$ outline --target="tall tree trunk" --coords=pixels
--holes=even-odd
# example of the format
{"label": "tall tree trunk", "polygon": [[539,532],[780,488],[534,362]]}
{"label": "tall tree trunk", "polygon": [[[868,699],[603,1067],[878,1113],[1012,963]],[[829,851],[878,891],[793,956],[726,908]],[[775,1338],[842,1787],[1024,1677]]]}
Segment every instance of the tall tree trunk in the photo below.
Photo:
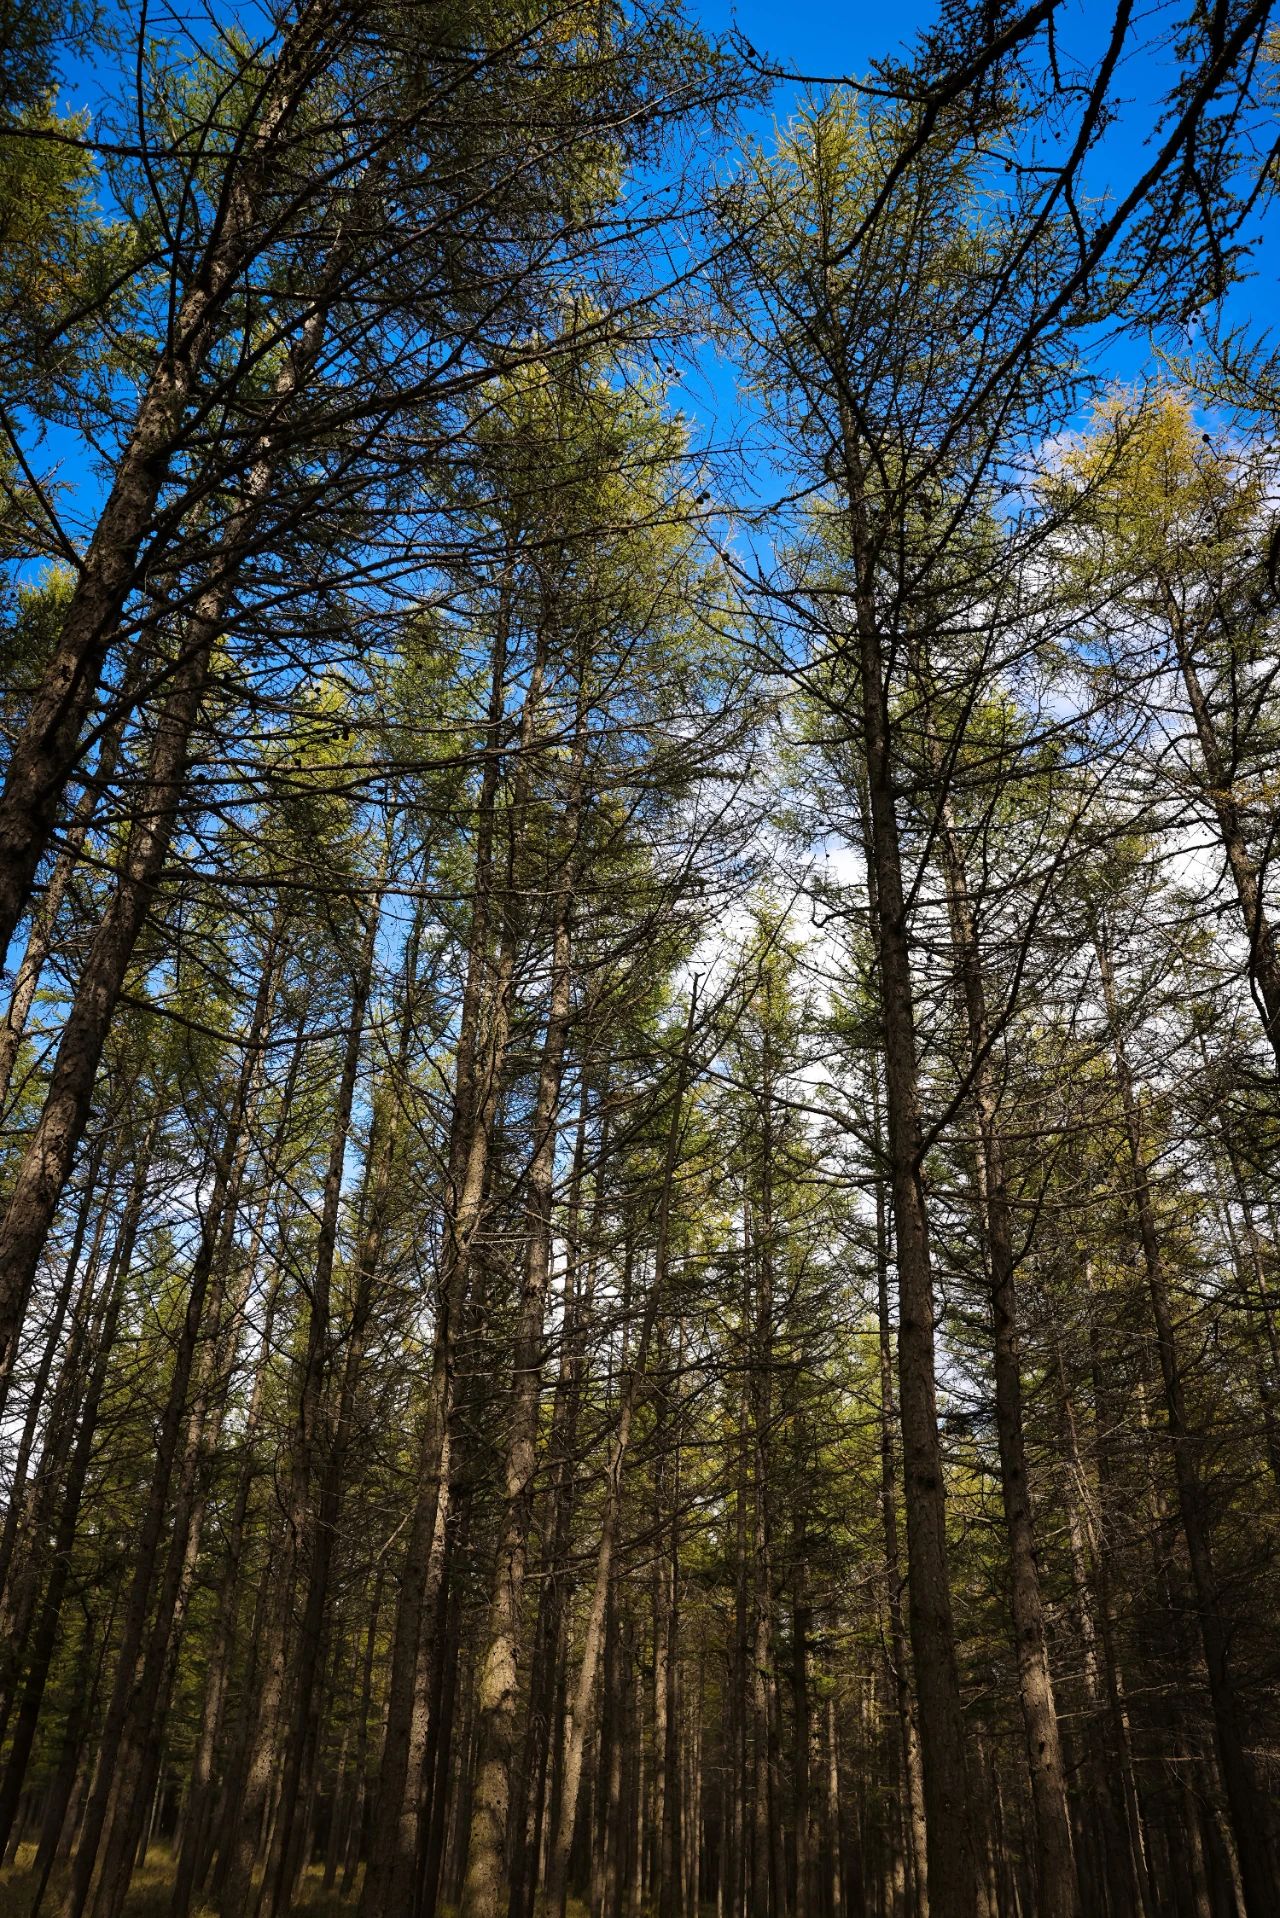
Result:
{"label": "tall tree trunk", "polygon": [[[1002,1500],[1010,1559],[1009,1594],[1036,1835],[1038,1902],[1042,1918],[1078,1918],[1080,1906],[1066,1774],[1051,1673],[1026,1464],[1016,1276],[1011,1208],[998,1115],[985,977],[961,842],[949,798],[943,795],[939,823],[951,930],[962,993],[971,1082],[979,1134],[978,1175],[989,1257],[994,1345],[995,1406]],[[933,767],[942,777],[941,743],[931,737]],[[932,725],[926,698],[926,724]]]}
{"label": "tall tree trunk", "polygon": [[214,1206],[218,1221],[210,1256],[204,1324],[189,1373],[190,1403],[173,1471],[168,1543],[151,1620],[116,1750],[106,1809],[86,1902],[96,1918],[120,1918],[135,1863],[145,1857],[146,1832],[152,1817],[168,1719],[207,1511],[206,1460],[218,1441],[234,1349],[230,1328],[238,1324],[250,1276],[245,1268],[240,1296],[228,1304],[228,1282],[235,1263],[235,1233],[252,1135],[251,1118],[261,1093],[268,1030],[278,978],[279,917],[268,932],[232,1121],[236,1136],[225,1177],[216,1178]]}
{"label": "tall tree trunk", "polygon": [[[7,952],[53,830],[61,795],[74,764],[104,662],[129,597],[138,584],[140,555],[153,525],[156,506],[182,438],[185,419],[202,369],[217,341],[222,314],[271,226],[254,235],[262,196],[271,190],[276,152],[327,57],[327,33],[341,14],[328,0],[304,0],[285,26],[268,80],[259,91],[253,124],[233,147],[218,187],[218,201],[201,258],[195,261],[166,335],[164,350],[148,380],[67,608],[59,638],[9,760],[0,803],[0,953]],[[229,590],[233,568],[219,591]]]}
{"label": "tall tree trunk", "polygon": [[795,1889],[793,1909],[796,1918],[812,1918],[814,1909],[810,1847],[810,1815],[812,1715],[809,1682],[809,1646],[812,1616],[807,1597],[806,1563],[807,1543],[802,1525],[795,1541],[796,1586],[793,1594],[792,1617],[793,1633],[792,1682],[794,1731],[792,1755],[792,1809],[795,1855]]}
{"label": "tall tree trunk", "polygon": [[[1136,1802],[1127,1719],[1110,1725],[1120,1732],[1113,1759],[1106,1749],[1108,1714],[1101,1669],[1112,1648],[1101,1644],[1095,1613],[1093,1568],[1097,1546],[1097,1530],[1090,1511],[1090,1493],[1078,1437],[1076,1408],[1064,1357],[1055,1333],[1050,1332],[1051,1368],[1057,1379],[1061,1437],[1061,1480],[1077,1627],[1081,1648],[1084,1703],[1087,1716],[1082,1735],[1085,1750],[1084,1767],[1090,1805],[1080,1830],[1094,1858],[1093,1901],[1100,1896],[1151,1918],[1141,1892],[1146,1862],[1138,1869],[1132,1842],[1128,1795]],[[1089,1903],[1089,1886],[1083,1885],[1085,1903]]]}
{"label": "tall tree trunk", "polygon": [[90,1716],[101,1664],[101,1643],[94,1614],[85,1609],[82,1642],[56,1764],[44,1807],[34,1866],[37,1882],[29,1907],[33,1918],[38,1912],[57,1851],[80,1764],[82,1744]]}
{"label": "tall tree trunk", "polygon": [[278,1270],[272,1281],[265,1310],[263,1332],[241,1436],[242,1457],[227,1528],[225,1556],[206,1671],[201,1716],[188,1786],[188,1801],[168,1918],[186,1918],[205,1866],[215,1762],[230,1677],[231,1654],[245,1536],[254,1479],[254,1456],[271,1359],[275,1317],[284,1273]]}
{"label": "tall tree trunk", "polygon": [[[261,1340],[241,1436],[241,1456],[226,1537],[224,1561],[206,1673],[202,1714],[188,1789],[189,1814],[183,1829],[169,1918],[185,1918],[192,1896],[206,1869],[212,1814],[210,1798],[216,1750],[224,1715],[239,1594],[239,1581],[256,1470],[255,1446],[274,1348],[274,1327],[284,1281],[283,1262],[277,1262],[268,1284]],[[264,1154],[264,1166],[276,1166],[285,1141],[296,1084],[306,1042],[305,1022],[297,1027],[281,1092],[276,1128]],[[265,1238],[271,1186],[264,1183],[244,1260],[247,1275],[256,1270]],[[228,1788],[228,1807],[239,1805],[239,1788]],[[230,1327],[233,1341],[238,1328]]]}
{"label": "tall tree trunk", "polygon": [[139,934],[160,880],[185,781],[189,739],[204,688],[210,648],[191,648],[174,677],[159,721],[146,776],[113,895],[93,942],[60,1041],[44,1104],[15,1173],[0,1232],[0,1375],[5,1389],[34,1276],[86,1124],[102,1051]]}
{"label": "tall tree trunk", "polygon": [[[300,1863],[297,1841],[298,1811],[309,1795],[311,1767],[318,1739],[317,1682],[324,1665],[324,1633],[334,1543],[340,1521],[342,1490],[356,1394],[385,1223],[396,1135],[394,1113],[382,1136],[369,1142],[376,1168],[367,1195],[366,1219],[355,1262],[352,1320],[337,1405],[329,1418],[325,1409],[333,1276],[345,1164],[367,1011],[371,990],[382,894],[392,853],[393,815],[388,817],[384,848],[353,982],[352,1007],[324,1186],[312,1281],[305,1393],[311,1380],[311,1404],[298,1403],[297,1445],[308,1484],[298,1492],[307,1584],[294,1657],[296,1672],[292,1719],[285,1739],[274,1880],[266,1889],[270,1918],[287,1911]],[[403,1024],[399,1059],[403,1060],[408,1034]],[[410,940],[410,965],[417,945]],[[318,1481],[314,1502],[309,1485]]]}
{"label": "tall tree trunk", "polygon": [[864,486],[852,418],[841,419],[849,529],[857,574],[854,598],[869,817],[868,845],[878,966],[879,1006],[884,1049],[888,1145],[899,1297],[898,1365],[906,1515],[910,1628],[917,1693],[926,1807],[931,1918],[975,1918],[978,1906],[977,1864],[966,1768],[966,1744],[951,1602],[945,1480],[937,1415],[934,1288],[928,1215],[923,1182],[924,1149],[916,1052],[914,991],[897,807],[889,689],[862,503]]}
{"label": "tall tree trunk", "polygon": [[607,1757],[603,1815],[603,1873],[598,1904],[592,1918],[622,1918],[622,1888],[625,1857],[624,1779],[625,1710],[623,1684],[623,1642],[616,1582],[612,1584],[605,1628],[604,1681],[602,1711],[602,1731]]}
{"label": "tall tree trunk", "polygon": [[751,1918],[772,1918],[775,1908],[772,1878],[772,1832],[770,1728],[770,1690],[773,1656],[772,1578],[769,1494],[769,1437],[771,1388],[772,1304],[771,1265],[760,1250],[749,1209],[744,1220],[743,1246],[752,1292],[752,1331],[748,1363],[752,1474],[750,1674],[749,1702],[751,1765]]}
{"label": "tall tree trunk", "polygon": [[15,1067],[43,969],[53,948],[59,911],[87,839],[94,816],[114,778],[127,722],[146,664],[145,650],[140,644],[130,655],[119,694],[118,711],[103,730],[93,770],[62,837],[61,846],[38,905],[32,914],[25,951],[15,978],[13,993],[0,1032],[0,1113],[7,1107]]}
{"label": "tall tree trunk", "polygon": [[133,1181],[105,1282],[101,1314],[92,1346],[94,1358],[84,1386],[74,1444],[60,1485],[61,1499],[49,1559],[49,1573],[36,1621],[18,1713],[0,1786],[0,1856],[8,1844],[38,1724],[46,1685],[56,1647],[59,1620],[72,1564],[72,1550],[98,1426],[99,1409],[114,1348],[116,1328],[127,1285],[149,1172],[149,1152],[157,1127],[153,1124],[139,1153]]}
{"label": "tall tree trunk", "polygon": [[[892,1333],[888,1284],[889,1247],[884,1180],[876,1179],[876,1249],[880,1390],[880,1515],[885,1554],[886,1609],[889,1627],[889,1651],[905,1791],[904,1826],[915,1918],[929,1918],[926,1814],[918,1729],[902,1600],[903,1583],[899,1547]],[[874,1138],[878,1154],[881,1148],[881,1119],[878,1081],[873,1089]]]}
{"label": "tall tree trunk", "polygon": [[[272,431],[262,435],[212,568],[187,621],[159,715],[147,770],[111,899],[95,937],[62,1035],[43,1109],[18,1168],[0,1232],[0,1392],[5,1388],[36,1267],[86,1123],[103,1046],[148,911],[159,884],[184,793],[190,744],[236,574],[278,467],[281,449]],[[0,806],[0,953],[6,948],[5,905],[21,861],[13,851],[15,820],[24,832],[47,810],[46,838],[57,801],[57,789],[48,787],[50,741],[62,737],[64,751],[73,748],[94,686],[79,671],[94,649],[84,634],[105,629],[79,626],[76,605],[93,576],[94,537],[49,675],[61,716],[49,720],[49,736],[36,739],[39,698],[22,739],[15,745]],[[273,78],[288,81],[281,96],[264,109],[263,126],[286,119],[297,99],[295,65],[324,19],[329,0],[307,0],[283,43]],[[319,355],[328,313],[320,305],[313,308],[275,380],[274,397],[281,404],[297,391]],[[74,667],[61,657],[78,633],[82,659]],[[32,857],[19,908],[43,846]],[[22,757],[34,738],[35,761],[28,767]],[[236,184],[232,213],[246,188]],[[114,509],[109,500],[98,534]]]}
{"label": "tall tree trunk", "polygon": [[1212,1556],[1210,1525],[1187,1405],[1169,1290],[1161,1251],[1136,1095],[1121,1028],[1113,972],[1104,930],[1097,929],[1096,948],[1134,1182],[1134,1200],[1153,1316],[1183,1534],[1186,1544],[1211,1701],[1217,1754],[1230,1813],[1231,1833],[1237,1849],[1248,1918],[1265,1918],[1276,1909],[1277,1889],[1268,1843],[1265,1815],[1255,1790],[1245,1752],[1229,1648]]}
{"label": "tall tree trunk", "polygon": [[[130,1725],[149,1712],[151,1700],[138,1694],[146,1663],[142,1655],[174,1469],[187,1417],[192,1377],[205,1325],[207,1296],[222,1238],[254,1080],[266,1010],[261,993],[253,1017],[230,1114],[214,1167],[214,1188],[202,1222],[201,1234],[188,1285],[186,1303],[175,1339],[168,1386],[156,1432],[152,1477],[133,1556],[134,1569],[126,1604],[111,1696],[99,1741],[91,1786],[61,1918],[81,1918],[98,1862],[99,1848],[116,1782],[116,1762]],[[165,1576],[181,1565],[185,1543],[173,1538]],[[169,1628],[162,1597],[154,1642]]]}
{"label": "tall tree trunk", "polygon": [[568,1718],[560,1809],[548,1877],[548,1906],[553,1918],[562,1918],[566,1907],[569,1863],[577,1819],[583,1761],[604,1639],[622,1497],[623,1478],[635,1413],[646,1372],[648,1349],[666,1290],[672,1197],[682,1130],[697,1001],[697,983],[694,979],[671,1111],[658,1207],[653,1274],[634,1348],[626,1362],[618,1417],[610,1446],[606,1473],[605,1504],[596,1558],[596,1572],[584,1632],[582,1653]]}
{"label": "tall tree trunk", "polygon": [[443,1583],[438,1597],[437,1641],[434,1647],[435,1678],[431,1791],[422,1833],[420,1880],[412,1918],[435,1918],[442,1898],[449,1820],[461,1792],[450,1789],[458,1774],[454,1740],[460,1700],[465,1714],[467,1702],[466,1678],[459,1655],[463,1621],[463,1595],[458,1570],[465,1561],[469,1545],[475,1474],[474,1462],[469,1461],[451,1496],[451,1515]]}
{"label": "tall tree trunk", "polygon": [[[360,1901],[360,1918],[400,1918],[416,1858],[421,1782],[410,1764],[421,1634],[433,1610],[443,1569],[453,1445],[452,1431],[456,1342],[467,1306],[475,1241],[482,1222],[494,1123],[507,1052],[517,951],[515,884],[508,884],[495,962],[491,947],[495,911],[494,834],[507,694],[511,582],[509,565],[500,583],[482,776],[478,802],[474,887],[458,1045],[443,1211],[443,1239],[432,1352],[415,1474],[416,1491],[397,1597],[386,1718],[369,1860]],[[521,712],[509,823],[512,862],[528,801],[530,769],[546,654],[540,635]],[[426,1749],[420,1726],[417,1747]]]}
{"label": "tall tree trunk", "polygon": [[659,1548],[655,1563],[655,1796],[653,1844],[658,1918],[683,1918],[683,1889],[679,1869],[683,1809],[680,1767],[680,1725],[683,1688],[680,1669],[681,1609],[680,1561],[682,1476],[679,1381],[683,1349],[683,1328],[678,1326],[674,1390],[665,1388],[672,1403],[666,1422],[670,1431],[665,1440],[666,1489],[657,1479]]}
{"label": "tall tree trunk", "polygon": [[[525,1806],[513,1802],[512,1918],[532,1918],[549,1814],[548,1767],[553,1745],[553,1722],[564,1722],[555,1705],[564,1685],[566,1611],[571,1597],[570,1551],[577,1500],[576,1450],[585,1369],[582,1351],[591,1310],[595,1271],[594,1252],[581,1274],[581,1200],[592,1084],[584,1063],[580,1085],[577,1129],[566,1214],[560,1363],[554,1398],[548,1452],[551,1467],[545,1514],[537,1530],[544,1540],[542,1586],[530,1665],[530,1698],[527,1712],[522,1786]],[[602,1168],[607,1142],[607,1114],[603,1121],[595,1185],[594,1226],[598,1228],[603,1185]],[[561,1767],[557,1767],[557,1787],[563,1784]]]}
{"label": "tall tree trunk", "polygon": [[[281,1713],[284,1707],[290,1619],[294,1586],[310,1552],[328,1553],[329,1541],[319,1542],[312,1490],[323,1468],[325,1397],[328,1376],[332,1281],[345,1161],[371,982],[382,887],[390,851],[391,826],[389,821],[383,861],[351,983],[351,1005],[330,1138],[317,1239],[308,1297],[307,1334],[294,1406],[287,1493],[285,1547],[277,1574],[264,1651],[265,1676],[258,1695],[237,1836],[222,1890],[221,1907],[227,1918],[242,1918],[258,1907],[251,1890],[259,1826],[274,1786]],[[263,1888],[274,1914],[288,1889],[280,1884],[279,1869],[296,1811],[298,1744],[285,1733],[292,1770],[286,1778],[275,1828],[276,1877]],[[305,1646],[299,1673],[300,1690],[314,1679],[321,1652],[314,1636]]]}
{"label": "tall tree trunk", "polygon": [[543,1318],[551,1265],[556,1122],[571,1014],[571,923],[582,809],[582,769],[585,746],[585,695],[580,687],[565,817],[565,844],[554,894],[550,998],[532,1123],[533,1151],[527,1181],[530,1229],[514,1350],[514,1377],[505,1426],[502,1535],[481,1643],[477,1714],[478,1759],[461,1904],[462,1918],[506,1918],[504,1859],[515,1736],[517,1640],[520,1628],[541,1387]]}
{"label": "tall tree trunk", "polygon": [[[37,1481],[49,1477],[64,1442],[70,1445],[67,1406],[79,1366],[80,1348],[88,1326],[110,1208],[108,1198],[123,1161],[123,1148],[118,1146],[108,1170],[89,1253],[81,1275],[80,1268],[88,1222],[102,1167],[105,1138],[100,1138],[89,1156],[72,1240],[41,1358],[31,1390],[11,1476],[4,1525],[0,1535],[0,1628],[9,1623],[8,1582],[15,1548],[35,1500],[26,1500],[27,1478],[43,1412],[46,1422]],[[46,1393],[78,1275],[81,1279],[72,1316],[72,1326],[50,1404],[46,1405]],[[0,1710],[0,1739],[3,1735],[4,1717]]]}
{"label": "tall tree trunk", "polygon": [[830,1907],[831,1918],[844,1918],[843,1874],[842,1869],[842,1826],[840,1802],[839,1758],[837,1736],[835,1695],[833,1690],[828,1696],[826,1711],[826,1727],[827,1837]]}
{"label": "tall tree trunk", "polygon": [[344,1901],[349,1898],[358,1868],[369,1786],[369,1745],[374,1663],[381,1617],[386,1568],[380,1563],[375,1581],[365,1634],[357,1728],[355,1767],[355,1787],[348,1825],[340,1895]]}
{"label": "tall tree trunk", "polygon": [[[1122,1495],[1116,1481],[1110,1425],[1110,1393],[1106,1390],[1101,1345],[1091,1311],[1089,1330],[1090,1369],[1094,1406],[1094,1464],[1099,1490],[1099,1520],[1092,1543],[1092,1563],[1098,1598],[1098,1622],[1114,1748],[1119,1760],[1134,1886],[1143,1918],[1156,1918],[1157,1907],[1151,1881],[1147,1827],[1137,1783],[1123,1679],[1116,1649],[1113,1592],[1107,1521],[1118,1509]],[[1093,1297],[1092,1267],[1085,1263],[1085,1290]]]}

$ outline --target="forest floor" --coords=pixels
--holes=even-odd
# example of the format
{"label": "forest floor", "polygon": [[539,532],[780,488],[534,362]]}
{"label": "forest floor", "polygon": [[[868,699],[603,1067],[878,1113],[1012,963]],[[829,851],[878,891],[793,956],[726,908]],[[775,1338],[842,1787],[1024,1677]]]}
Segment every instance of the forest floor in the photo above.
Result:
{"label": "forest floor", "polygon": [[[147,1862],[135,1871],[124,1909],[125,1918],[166,1918],[173,1882],[174,1860],[167,1850],[155,1846],[148,1855]],[[28,1918],[36,1882],[33,1868],[35,1845],[20,1844],[14,1864],[0,1869],[0,1918]],[[354,1908],[354,1897],[345,1900],[337,1890],[323,1890],[321,1867],[306,1873],[300,1895],[293,1907],[294,1918],[347,1918]],[[54,1874],[41,1903],[42,1918],[53,1918],[64,1886],[64,1874]],[[190,1918],[215,1918],[214,1906],[194,1904]]]}
{"label": "forest floor", "polygon": [[[135,1870],[124,1908],[124,1918],[167,1918],[174,1877],[175,1860],[166,1847],[153,1846],[148,1854],[146,1863]],[[30,1918],[32,1900],[36,1887],[34,1842],[19,1845],[14,1863],[0,1868],[0,1918]],[[324,1890],[322,1866],[307,1870],[290,1918],[350,1918],[358,1902],[359,1878],[354,1891],[346,1899],[337,1889]],[[66,1885],[65,1871],[53,1875],[40,1904],[41,1918],[54,1918]],[[192,1906],[190,1918],[217,1918],[215,1906],[199,1902]],[[588,1918],[586,1905],[572,1898],[567,1902],[567,1918]],[[455,1918],[455,1907],[441,1905],[439,1918]]]}

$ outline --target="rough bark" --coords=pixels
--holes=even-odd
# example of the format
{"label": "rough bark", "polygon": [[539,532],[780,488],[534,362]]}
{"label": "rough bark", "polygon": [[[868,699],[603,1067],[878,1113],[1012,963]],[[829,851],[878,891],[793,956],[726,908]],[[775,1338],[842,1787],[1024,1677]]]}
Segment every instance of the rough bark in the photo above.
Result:
{"label": "rough bark", "polygon": [[552,1211],[556,1122],[571,1016],[571,920],[581,812],[585,712],[580,694],[565,816],[565,847],[554,893],[550,995],[532,1124],[534,1147],[527,1178],[529,1235],[514,1351],[514,1377],[505,1426],[502,1534],[483,1634],[477,1695],[478,1755],[461,1905],[462,1918],[505,1918],[504,1853],[514,1752],[517,1681],[516,1654],[523,1595],[541,1387],[543,1320],[552,1253]]}
{"label": "rough bark", "polygon": [[862,480],[852,428],[846,423],[843,434],[851,537],[858,573],[855,608],[867,791],[867,837],[885,1073],[888,1159],[899,1295],[898,1369],[907,1541],[909,1616],[918,1705],[927,1826],[931,1918],[974,1918],[978,1904],[977,1864],[966,1765],[965,1737],[951,1601],[944,1474],[937,1411],[934,1288],[923,1162],[924,1150],[916,1050],[914,993],[898,819],[888,685],[862,510]]}
{"label": "rough bark", "polygon": [[[143,787],[134,810],[120,871],[110,900],[93,941],[60,1042],[43,1108],[23,1153],[0,1230],[0,1380],[7,1379],[38,1261],[86,1123],[102,1050],[141,931],[159,885],[184,794],[190,746],[235,574],[276,469],[281,448],[269,433],[259,443],[236,508],[226,528],[212,576],[200,594],[184,630],[158,717]],[[276,379],[276,398],[292,394],[313,364],[323,339],[325,316],[319,309],[311,317]],[[4,800],[0,798],[0,859],[4,844]],[[16,777],[21,743],[10,762],[10,783]]]}
{"label": "rough bark", "polygon": [[[504,576],[499,597],[482,776],[477,809],[477,846],[443,1211],[443,1243],[431,1361],[415,1472],[416,1490],[396,1604],[386,1718],[369,1860],[360,1901],[360,1918],[397,1918],[416,1857],[420,1781],[411,1768],[421,1632],[433,1609],[436,1571],[441,1570],[448,1517],[456,1341],[467,1306],[474,1244],[481,1226],[494,1123],[507,1050],[517,950],[511,887],[505,901],[495,901],[494,836],[508,672],[509,577]],[[521,712],[509,828],[514,840],[519,833],[529,790],[529,757],[535,733],[545,652],[538,648]],[[494,916],[504,904],[496,958],[491,950]]]}

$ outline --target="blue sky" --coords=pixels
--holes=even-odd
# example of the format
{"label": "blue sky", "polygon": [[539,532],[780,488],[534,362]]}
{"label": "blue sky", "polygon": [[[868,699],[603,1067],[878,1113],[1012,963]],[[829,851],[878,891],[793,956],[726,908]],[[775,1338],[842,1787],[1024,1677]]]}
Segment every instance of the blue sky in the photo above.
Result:
{"label": "blue sky", "polygon": [[716,33],[736,26],[764,56],[776,56],[781,63],[802,73],[831,76],[865,72],[872,60],[894,50],[930,19],[935,9],[916,0],[901,0],[893,5],[832,4],[827,0],[707,0],[692,8],[708,29]]}
{"label": "blue sky", "polygon": [[[907,54],[915,37],[938,17],[939,0],[896,0],[892,5],[838,4],[838,0],[686,0],[692,14],[712,36],[738,29],[763,57],[798,78],[780,82],[768,107],[749,116],[748,125],[768,144],[775,126],[784,124],[804,97],[826,81],[865,77],[876,60]],[[1134,10],[1125,52],[1112,82],[1113,122],[1089,159],[1085,183],[1089,198],[1098,203],[1124,196],[1150,163],[1158,117],[1176,67],[1168,41],[1185,20],[1189,0],[1150,0]],[[1066,0],[1055,17],[1061,71],[1092,81],[1104,54],[1115,17],[1115,0]],[[1273,213],[1264,230],[1258,221],[1253,273],[1232,290],[1225,309],[1231,324],[1246,324],[1255,336],[1272,327],[1280,312],[1276,298],[1276,261],[1280,256],[1280,222]],[[735,395],[733,370],[722,362],[712,368],[704,358],[699,372],[686,383],[683,397],[702,437],[713,441],[744,422],[744,410]],[[1155,367],[1147,339],[1132,334],[1100,341],[1095,366],[1105,383],[1132,383]],[[767,496],[771,481],[759,470],[757,497]]]}
{"label": "blue sky", "polygon": [[[892,4],[871,5],[861,0],[842,6],[838,0],[686,0],[693,14],[712,35],[738,28],[760,53],[790,72],[819,79],[866,76],[874,60],[907,52],[914,37],[938,16],[936,0],[893,0]],[[1088,189],[1100,199],[1125,191],[1149,161],[1156,118],[1175,67],[1166,41],[1190,12],[1189,0],[1150,0],[1134,10],[1128,44],[1113,83],[1113,99],[1119,111],[1090,163]],[[1060,64],[1092,78],[1104,53],[1115,16],[1115,0],[1066,0],[1055,17]],[[1269,258],[1259,252],[1259,271],[1234,298],[1233,307],[1267,325],[1277,318],[1275,264],[1280,236],[1274,218],[1268,225]],[[805,92],[803,83],[781,84],[770,111],[756,117],[761,133],[774,121],[784,121]]]}
{"label": "blue sky", "polygon": [[[761,53],[800,75],[828,78],[865,75],[875,60],[907,51],[914,36],[936,18],[940,8],[933,0],[890,0],[890,4],[871,5],[861,0],[842,6],[838,0],[686,0],[691,12],[713,35],[737,27]],[[1120,185],[1139,161],[1152,128],[1154,104],[1163,97],[1171,66],[1161,42],[1191,10],[1186,0],[1149,0],[1145,6],[1135,7],[1128,48],[1117,75],[1115,94],[1126,106],[1106,138],[1104,176],[1094,182],[1099,190]],[[1064,69],[1074,63],[1091,74],[1096,70],[1114,21],[1116,0],[1066,0],[1055,16],[1059,50]],[[780,88],[777,110],[782,117],[802,88]]]}
{"label": "blue sky", "polygon": [[[780,82],[769,105],[748,117],[753,130],[767,142],[775,124],[785,122],[814,82],[866,75],[876,59],[908,52],[913,38],[937,16],[938,0],[895,0],[895,4],[839,4],[839,0],[684,0],[691,14],[714,36],[737,28],[762,55],[799,79]],[[1130,46],[1116,79],[1117,116],[1100,149],[1092,156],[1087,187],[1098,201],[1125,191],[1146,166],[1158,103],[1165,97],[1172,67],[1162,41],[1184,16],[1189,0],[1149,0],[1135,11]],[[671,398],[695,418],[694,441],[714,442],[744,420],[731,367],[701,358],[699,368]],[[1056,19],[1062,67],[1093,77],[1114,18],[1114,0],[1065,0]],[[1276,310],[1274,267],[1277,237],[1273,220],[1270,248],[1259,250],[1256,274],[1231,296],[1230,317],[1266,328]],[[1107,379],[1132,380],[1149,360],[1143,339],[1109,342],[1100,366]],[[72,66],[67,74],[65,105],[92,103],[103,80],[113,88],[119,77]],[[78,448],[66,447],[64,476],[78,475],[81,507],[91,509],[97,491]]]}

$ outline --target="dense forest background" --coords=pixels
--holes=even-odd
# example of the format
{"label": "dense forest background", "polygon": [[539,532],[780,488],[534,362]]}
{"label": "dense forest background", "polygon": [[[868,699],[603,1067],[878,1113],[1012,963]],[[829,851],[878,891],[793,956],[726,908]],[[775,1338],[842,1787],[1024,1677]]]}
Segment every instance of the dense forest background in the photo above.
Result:
{"label": "dense forest background", "polygon": [[1280,160],[1280,36],[1262,0],[951,0],[907,42],[891,17],[864,73],[796,75],[733,29],[715,37],[667,0],[274,0],[231,7],[6,0],[0,20],[0,949],[0,1911],[19,1915],[424,1918],[1276,1918],[1280,1875],[1280,355],[1269,337]]}

